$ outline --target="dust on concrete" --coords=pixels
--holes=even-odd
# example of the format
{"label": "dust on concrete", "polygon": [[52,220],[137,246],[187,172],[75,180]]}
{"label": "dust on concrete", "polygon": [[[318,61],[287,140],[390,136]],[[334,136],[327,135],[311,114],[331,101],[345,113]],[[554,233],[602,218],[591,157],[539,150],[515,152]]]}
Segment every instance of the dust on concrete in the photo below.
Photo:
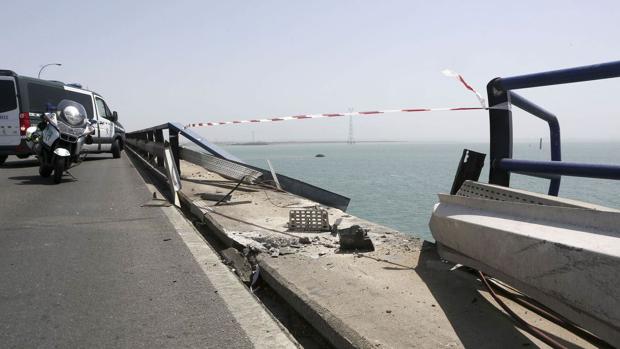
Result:
{"label": "dust on concrete", "polygon": [[[433,244],[402,234],[395,230],[350,215],[338,209],[320,206],[314,202],[288,193],[257,185],[243,184],[233,193],[229,204],[214,206],[215,202],[202,200],[201,193],[227,194],[237,183],[207,171],[195,165],[182,161],[182,179],[183,191],[206,219],[223,234],[241,248],[243,255],[264,271],[273,270],[274,279],[286,287],[295,289],[295,295],[336,332],[358,347],[419,347],[423,348],[452,347],[492,348],[499,347],[543,346],[545,345],[519,328],[493,304],[474,275],[456,269],[452,265],[440,259]],[[330,225],[340,219],[339,229],[357,225],[367,230],[375,248],[372,252],[344,251],[340,249],[338,236],[329,232],[296,232],[288,230],[289,209],[316,208],[327,209]],[[510,304],[522,317],[549,332],[583,347],[588,347],[587,343],[533,314]]]}
{"label": "dust on concrete", "polygon": [[[386,245],[388,249],[410,248],[421,243],[419,239],[405,236],[393,229],[360,219],[335,208],[326,207],[304,198],[258,185],[242,184],[233,194],[229,204],[214,206],[215,202],[203,200],[204,194],[225,194],[237,184],[233,181],[226,179],[217,174],[209,172],[191,163],[183,162],[183,191],[188,193],[197,205],[204,209],[204,213],[220,223],[228,237],[248,248],[251,252],[266,253],[275,258],[285,254],[296,254],[316,258],[341,253],[338,235],[331,232],[293,231],[288,230],[289,211],[293,209],[323,209],[327,211],[330,225],[340,219],[339,229],[344,229],[357,224],[366,230],[375,247]],[[235,202],[246,202],[235,206]]]}

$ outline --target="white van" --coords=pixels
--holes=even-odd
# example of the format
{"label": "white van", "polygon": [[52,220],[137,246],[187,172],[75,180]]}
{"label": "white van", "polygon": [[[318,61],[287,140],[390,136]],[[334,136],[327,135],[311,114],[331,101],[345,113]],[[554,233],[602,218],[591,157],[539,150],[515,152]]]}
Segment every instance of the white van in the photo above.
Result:
{"label": "white van", "polygon": [[58,104],[62,99],[68,99],[82,104],[86,110],[89,119],[93,120],[96,131],[91,145],[84,145],[83,150],[92,153],[110,152],[116,158],[120,157],[120,152],[124,149],[125,131],[123,127],[118,121],[118,116],[116,112],[111,112],[102,96],[91,91],[85,90],[78,85],[32,78],[18,75],[12,71],[6,70],[0,70],[0,165],[5,162],[9,155],[15,155],[20,158],[25,158],[31,155],[31,151],[25,143],[26,130],[29,126],[38,124],[41,120],[41,114]]}

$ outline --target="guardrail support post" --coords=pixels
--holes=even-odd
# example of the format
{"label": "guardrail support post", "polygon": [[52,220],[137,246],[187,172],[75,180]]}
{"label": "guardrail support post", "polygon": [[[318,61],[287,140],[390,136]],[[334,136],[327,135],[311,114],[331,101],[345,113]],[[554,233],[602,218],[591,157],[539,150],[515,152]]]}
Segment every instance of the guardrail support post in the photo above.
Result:
{"label": "guardrail support post", "polygon": [[[147,137],[147,141],[150,142],[154,142],[154,137],[153,132],[150,131],[146,133]],[[156,155],[150,152],[147,152],[148,156],[148,160],[151,161],[156,157]]]}
{"label": "guardrail support post", "polygon": [[178,168],[175,164],[174,157],[172,154],[170,147],[164,147],[165,168],[167,172],[166,174],[168,179],[168,182],[172,197],[172,200],[175,206],[180,207],[180,201],[177,193],[181,188],[181,182],[179,173]]}
{"label": "guardrail support post", "polygon": [[487,86],[488,101],[490,106],[505,105],[507,109],[489,109],[490,135],[490,164],[489,183],[504,186],[509,186],[510,182],[510,172],[495,166],[499,160],[504,158],[511,159],[513,154],[512,113],[510,109],[510,96],[508,92],[500,89],[495,86],[497,78],[490,81]]}
{"label": "guardrail support post", "polygon": [[[163,129],[157,129],[159,130],[155,130],[155,135],[154,133],[155,138],[155,142],[159,144],[163,144],[164,142]],[[160,156],[157,156],[157,165],[163,167],[164,165],[165,159]]]}
{"label": "guardrail support post", "polygon": [[169,128],[169,137],[170,149],[179,175],[181,174],[180,161],[179,135],[179,131],[172,128]]}

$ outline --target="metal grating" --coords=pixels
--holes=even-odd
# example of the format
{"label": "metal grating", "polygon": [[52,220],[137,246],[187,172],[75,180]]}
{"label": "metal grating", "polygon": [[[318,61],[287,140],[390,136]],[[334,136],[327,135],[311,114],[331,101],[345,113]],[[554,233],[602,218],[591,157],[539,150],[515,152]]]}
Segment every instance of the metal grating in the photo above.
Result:
{"label": "metal grating", "polygon": [[330,227],[328,219],[328,214],[326,210],[320,209],[309,209],[307,210],[291,210],[289,213],[289,230],[296,231],[330,231]]}
{"label": "metal grating", "polygon": [[569,207],[581,207],[581,206],[556,197],[535,193],[523,191],[516,189],[483,183],[468,180],[464,182],[456,195],[468,197],[487,199],[501,201],[505,201],[540,205]]}
{"label": "metal grating", "polygon": [[240,180],[245,177],[244,181],[250,183],[256,182],[263,174],[260,172],[236,163],[232,162],[207,154],[181,147],[180,150],[180,158],[200,166],[210,171],[218,174],[226,178],[237,180]]}

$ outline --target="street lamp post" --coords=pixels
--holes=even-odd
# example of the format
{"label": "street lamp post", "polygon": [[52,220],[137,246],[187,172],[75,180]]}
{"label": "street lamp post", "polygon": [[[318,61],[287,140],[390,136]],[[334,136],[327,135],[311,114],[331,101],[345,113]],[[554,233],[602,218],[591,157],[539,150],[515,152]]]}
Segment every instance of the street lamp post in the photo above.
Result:
{"label": "street lamp post", "polygon": [[57,66],[62,66],[62,64],[60,63],[51,63],[43,65],[39,71],[38,76],[39,79],[41,74],[41,73],[46,67],[54,65]]}

